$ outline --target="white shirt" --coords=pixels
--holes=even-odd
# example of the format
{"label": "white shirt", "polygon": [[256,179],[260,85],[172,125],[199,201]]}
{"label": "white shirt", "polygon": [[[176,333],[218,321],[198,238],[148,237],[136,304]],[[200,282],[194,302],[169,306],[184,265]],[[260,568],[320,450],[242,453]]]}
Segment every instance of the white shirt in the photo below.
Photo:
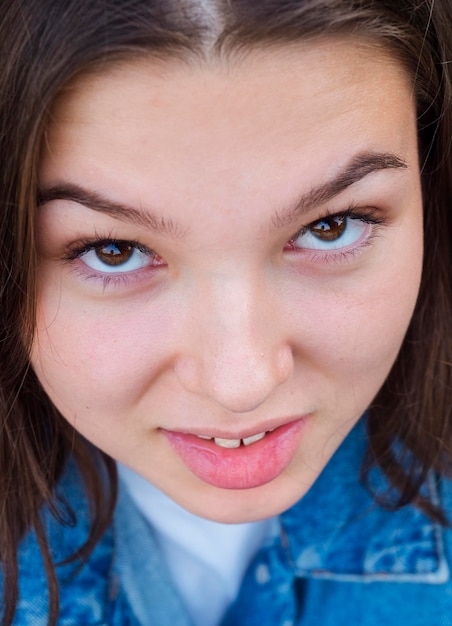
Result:
{"label": "white shirt", "polygon": [[182,508],[146,480],[125,466],[118,464],[119,475],[142,514],[154,529],[165,560],[174,582],[196,626],[216,626],[221,620],[227,608],[236,596],[246,569],[255,554],[267,537],[271,536],[275,529],[275,519],[270,519],[252,523],[236,524],[221,524],[195,516]]}

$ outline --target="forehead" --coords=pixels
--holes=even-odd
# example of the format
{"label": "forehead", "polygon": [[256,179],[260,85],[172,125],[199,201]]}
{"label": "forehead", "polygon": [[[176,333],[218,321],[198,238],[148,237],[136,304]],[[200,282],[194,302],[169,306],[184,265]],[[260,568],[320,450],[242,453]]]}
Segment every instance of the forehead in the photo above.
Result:
{"label": "forehead", "polygon": [[[208,60],[163,60],[142,57],[118,63],[80,78],[66,89],[55,105],[52,118],[55,123],[85,122],[102,108],[105,113],[114,114],[119,122],[129,120],[132,113],[146,101],[152,110],[165,109],[169,104],[175,114],[178,108],[187,110],[195,103],[198,120],[215,119],[216,105],[233,113],[250,106],[263,115],[276,105],[283,118],[287,109],[294,110],[297,102],[304,107],[317,97],[335,107],[347,91],[354,88],[358,96],[360,90],[375,87],[397,88],[402,83],[409,84],[407,72],[389,50],[374,42],[360,39],[333,38],[283,46],[279,45],[265,48],[253,48],[242,54]],[[127,109],[121,106],[127,100]]]}
{"label": "forehead", "polygon": [[152,204],[170,206],[179,202],[182,188],[188,206],[199,203],[201,194],[221,204],[226,193],[230,203],[250,195],[258,202],[274,194],[274,203],[280,195],[279,181],[282,187],[295,178],[303,187],[329,175],[359,151],[389,151],[404,154],[415,141],[414,108],[410,80],[403,66],[385,50],[365,42],[348,39],[331,39],[296,45],[255,50],[225,61],[191,63],[142,59],[127,62],[77,80],[60,98],[54,108],[41,170],[41,184],[52,184],[59,178],[77,183],[84,182],[121,200],[126,187],[131,202],[138,205],[152,193]]}

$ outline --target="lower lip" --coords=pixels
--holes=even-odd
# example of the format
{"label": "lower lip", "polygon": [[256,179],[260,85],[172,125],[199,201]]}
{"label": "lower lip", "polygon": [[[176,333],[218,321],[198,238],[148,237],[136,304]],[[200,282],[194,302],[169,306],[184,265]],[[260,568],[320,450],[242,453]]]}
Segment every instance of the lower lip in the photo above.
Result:
{"label": "lower lip", "polygon": [[224,489],[248,489],[261,486],[270,482],[279,476],[290,464],[298,449],[306,418],[302,418],[280,427],[269,433],[261,440],[248,446],[240,445],[240,448],[230,449],[219,447],[211,440],[200,439],[194,435],[162,430],[177,453],[193,474],[206,483]]}

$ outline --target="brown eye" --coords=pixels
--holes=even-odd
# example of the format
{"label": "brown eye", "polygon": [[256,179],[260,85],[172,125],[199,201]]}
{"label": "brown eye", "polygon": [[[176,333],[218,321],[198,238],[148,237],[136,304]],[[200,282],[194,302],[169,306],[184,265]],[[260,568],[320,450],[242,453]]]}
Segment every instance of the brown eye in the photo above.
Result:
{"label": "brown eye", "polygon": [[97,273],[102,274],[110,273],[115,274],[128,274],[147,267],[159,267],[166,266],[166,262],[152,250],[141,244],[125,240],[107,239],[99,239],[84,244],[83,248],[72,251],[71,260],[79,259],[87,267]]}
{"label": "brown eye", "polygon": [[79,258],[87,267],[96,272],[103,273],[127,274],[146,267],[158,267],[166,265],[165,261],[150,249],[137,243],[111,239],[113,240],[100,240],[88,245],[86,249],[74,254],[74,258]]}
{"label": "brown eye", "polygon": [[95,248],[96,255],[101,262],[111,266],[118,266],[124,264],[132,257],[134,250],[133,246],[125,242],[118,242],[116,243],[112,242]]}
{"label": "brown eye", "polygon": [[304,227],[300,233],[293,239],[289,243],[289,248],[294,250],[298,249],[305,250],[332,252],[355,247],[366,240],[377,227],[378,222],[373,220],[367,216],[363,216],[342,214],[335,214],[337,215],[326,216]]}
{"label": "brown eye", "polygon": [[317,238],[324,241],[334,241],[340,238],[346,230],[347,221],[347,217],[343,216],[330,216],[332,217],[327,217],[320,220],[313,225],[309,227],[309,231]]}

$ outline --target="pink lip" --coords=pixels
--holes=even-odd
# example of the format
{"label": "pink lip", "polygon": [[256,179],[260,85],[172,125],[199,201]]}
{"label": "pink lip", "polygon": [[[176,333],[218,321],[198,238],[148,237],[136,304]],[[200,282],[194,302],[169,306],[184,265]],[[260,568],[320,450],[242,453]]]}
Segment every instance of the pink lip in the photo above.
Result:
{"label": "pink lip", "polygon": [[235,449],[228,449],[217,446],[213,441],[201,439],[194,435],[165,430],[161,429],[172,446],[192,473],[205,482],[216,487],[227,489],[247,489],[261,486],[273,480],[283,472],[289,465],[298,449],[306,418],[303,417],[275,429],[261,440],[249,446],[241,446]]}

